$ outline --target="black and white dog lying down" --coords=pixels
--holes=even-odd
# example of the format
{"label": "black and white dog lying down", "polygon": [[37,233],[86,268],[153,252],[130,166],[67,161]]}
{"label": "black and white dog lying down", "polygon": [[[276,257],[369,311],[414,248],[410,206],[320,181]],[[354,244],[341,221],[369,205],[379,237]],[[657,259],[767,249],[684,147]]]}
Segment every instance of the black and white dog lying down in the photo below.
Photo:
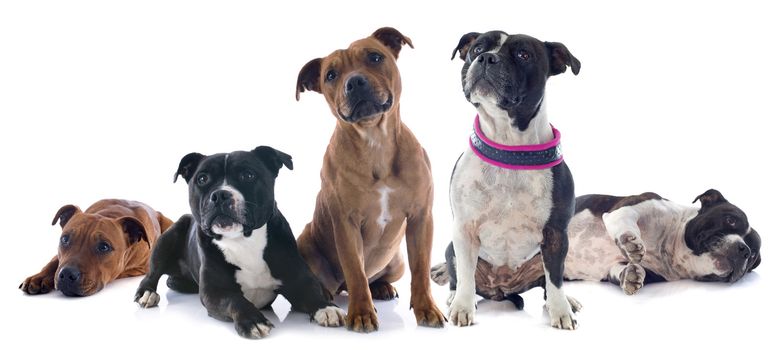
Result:
{"label": "black and white dog lying down", "polygon": [[199,293],[201,301],[210,316],[220,320],[233,321],[238,334],[247,338],[260,338],[268,335],[273,326],[259,310],[272,304],[279,293],[290,302],[293,310],[306,313],[321,326],[339,326],[344,324],[344,312],[332,303],[298,251],[294,237],[286,220],[277,207],[274,195],[275,180],[282,166],[293,169],[291,156],[270,147],[260,146],[249,152],[240,151],[207,156],[197,153],[191,153],[182,158],[175,177],[182,176],[189,184],[189,200],[192,214],[183,216],[161,235],[151,255],[149,272],[139,285],[135,299],[141,307],[148,308],[158,305],[157,283],[163,274],[168,274],[167,285],[173,290],[185,293]]}
{"label": "black and white dog lying down", "polygon": [[[745,213],[727,200],[719,191],[711,189],[695,198],[701,203],[701,208],[675,203],[652,193],[623,197],[603,195],[585,195],[577,198],[575,214],[568,226],[569,248],[565,264],[564,278],[570,280],[609,281],[621,287],[626,294],[634,294],[645,284],[649,283],[687,279],[712,282],[735,282],[760,265],[760,235],[751,227]],[[537,286],[543,286],[544,278],[540,254],[514,272],[492,280],[485,278],[489,265],[480,261],[476,274],[477,294],[489,299],[513,301],[519,309],[524,305],[517,294]],[[449,245],[446,254],[447,261],[432,268],[431,275],[435,282],[442,285],[448,282],[453,293],[456,287],[453,247]]]}

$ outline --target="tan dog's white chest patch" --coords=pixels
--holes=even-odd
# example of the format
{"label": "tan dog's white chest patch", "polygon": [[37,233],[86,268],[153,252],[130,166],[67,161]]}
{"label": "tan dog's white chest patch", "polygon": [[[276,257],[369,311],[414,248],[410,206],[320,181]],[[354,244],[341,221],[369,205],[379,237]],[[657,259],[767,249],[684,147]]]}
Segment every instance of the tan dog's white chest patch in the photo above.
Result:
{"label": "tan dog's white chest patch", "polygon": [[377,190],[380,194],[379,199],[379,204],[380,212],[377,218],[376,222],[379,228],[381,233],[383,233],[387,224],[392,221],[392,217],[390,213],[389,206],[389,194],[394,191],[389,187],[384,185]]}

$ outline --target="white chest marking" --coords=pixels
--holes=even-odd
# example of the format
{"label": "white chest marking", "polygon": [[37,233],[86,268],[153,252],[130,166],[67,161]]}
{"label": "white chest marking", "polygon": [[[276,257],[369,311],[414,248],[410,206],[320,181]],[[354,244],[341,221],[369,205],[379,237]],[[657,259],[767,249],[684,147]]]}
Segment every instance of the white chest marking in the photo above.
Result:
{"label": "white chest marking", "polygon": [[226,261],[238,267],[235,276],[237,282],[240,286],[245,297],[257,307],[266,306],[276,295],[275,291],[282,283],[271,275],[271,271],[263,258],[263,253],[267,243],[267,235],[266,224],[260,228],[253,231],[250,237],[239,236],[235,237],[224,237],[220,240],[213,241],[224,254]]}
{"label": "white chest marking", "polygon": [[518,267],[538,253],[543,239],[543,228],[549,218],[552,207],[552,189],[553,183],[551,169],[541,170],[519,171],[494,167],[480,160],[472,151],[468,150],[464,155],[453,178],[451,187],[452,205],[457,225],[471,227],[472,235],[477,235],[480,242],[479,257],[495,266]]}
{"label": "white chest marking", "polygon": [[389,194],[394,191],[388,186],[383,186],[378,189],[379,195],[380,193],[379,200],[380,212],[376,222],[379,227],[381,232],[383,232],[387,223],[391,221],[391,216],[389,210]]}

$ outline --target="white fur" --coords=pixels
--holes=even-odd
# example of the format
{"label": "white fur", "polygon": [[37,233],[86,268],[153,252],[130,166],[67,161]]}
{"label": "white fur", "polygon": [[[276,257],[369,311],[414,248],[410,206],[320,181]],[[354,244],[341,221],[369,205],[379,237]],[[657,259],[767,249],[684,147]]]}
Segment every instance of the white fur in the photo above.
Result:
{"label": "white fur", "polygon": [[[556,328],[572,330],[576,329],[577,325],[576,318],[572,310],[571,300],[564,293],[562,289],[555,286],[551,281],[549,272],[545,267],[544,269],[546,282],[545,288],[547,297],[545,305],[549,313],[551,326]],[[580,306],[577,308],[581,308],[580,304],[576,302]]]}
{"label": "white fur", "polygon": [[276,297],[275,289],[281,285],[281,281],[272,277],[271,272],[266,262],[263,258],[263,253],[267,243],[267,233],[266,224],[260,228],[253,231],[250,237],[239,236],[235,237],[223,237],[221,240],[212,240],[224,254],[226,261],[238,267],[235,276],[237,283],[241,286],[244,296],[257,307],[264,307]]}
{"label": "white fur", "polygon": [[161,297],[154,291],[145,291],[143,295],[139,299],[137,302],[142,308],[151,308],[157,306]]}
{"label": "white fur", "polygon": [[318,310],[313,317],[317,324],[322,326],[335,327],[342,325],[344,322],[345,312],[341,308],[334,306],[328,306]]}
{"label": "white fur", "polygon": [[386,226],[392,219],[389,209],[389,194],[394,191],[389,187],[384,185],[378,189],[379,195],[380,193],[379,200],[380,212],[376,222],[381,232],[384,232]]}
{"label": "white fur", "polygon": [[261,323],[257,323],[253,329],[251,330],[249,338],[254,339],[259,339],[265,337],[270,334],[271,328],[271,327],[265,324]]}

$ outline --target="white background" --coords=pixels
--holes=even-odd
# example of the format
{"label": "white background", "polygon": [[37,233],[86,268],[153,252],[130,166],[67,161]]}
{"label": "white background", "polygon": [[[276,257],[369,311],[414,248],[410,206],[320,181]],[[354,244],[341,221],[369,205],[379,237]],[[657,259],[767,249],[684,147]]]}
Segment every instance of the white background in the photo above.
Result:
{"label": "white background", "polygon": [[[82,348],[172,346],[182,348],[293,346],[410,348],[423,346],[536,348],[542,346],[604,348],[771,347],[781,309],[778,303],[780,270],[780,189],[779,180],[781,67],[780,12],[769,2],[569,2],[491,1],[405,2],[392,0],[368,2],[42,1],[5,1],[0,6],[0,173],[3,238],[0,248],[3,346]],[[323,153],[335,123],[321,95],[308,91],[297,104],[294,98],[296,75],[305,63],[366,36],[381,26],[394,26],[412,39],[416,49],[403,48],[398,62],[403,80],[402,117],[430,154],[436,190],[434,263],[440,262],[451,235],[447,185],[453,164],[465,147],[475,111],[462,95],[459,76],[462,61],[448,59],[463,33],[499,29],[564,43],[583,64],[580,75],[564,74],[550,79],[547,97],[550,120],[562,131],[565,157],[575,177],[577,194],[604,193],[623,195],[651,190],[685,204],[708,188],[716,188],[745,211],[763,239],[761,267],[734,285],[681,282],[645,286],[637,296],[626,296],[614,285],[588,282],[566,283],[566,291],[584,303],[577,332],[557,331],[549,328],[540,289],[525,294],[526,310],[517,313],[508,303],[480,302],[475,327],[436,330],[416,327],[409,303],[408,273],[397,285],[400,300],[378,303],[381,331],[369,335],[316,327],[302,314],[287,315],[287,303],[278,300],[272,320],[277,326],[270,337],[257,343],[240,339],[229,324],[210,319],[195,296],[168,292],[162,282],[162,307],[142,311],[131,301],[139,278],[116,281],[94,297],[66,298],[57,293],[31,298],[15,289],[25,277],[38,271],[55,254],[59,231],[48,224],[59,207],[70,202],[85,208],[102,197],[142,200],[174,219],[188,211],[186,184],[170,182],[180,158],[193,150],[207,154],[270,145],[293,155],[295,171],[282,170],[276,188],[278,202],[297,236],[312,214]],[[444,312],[447,287],[432,286],[435,297]]]}

